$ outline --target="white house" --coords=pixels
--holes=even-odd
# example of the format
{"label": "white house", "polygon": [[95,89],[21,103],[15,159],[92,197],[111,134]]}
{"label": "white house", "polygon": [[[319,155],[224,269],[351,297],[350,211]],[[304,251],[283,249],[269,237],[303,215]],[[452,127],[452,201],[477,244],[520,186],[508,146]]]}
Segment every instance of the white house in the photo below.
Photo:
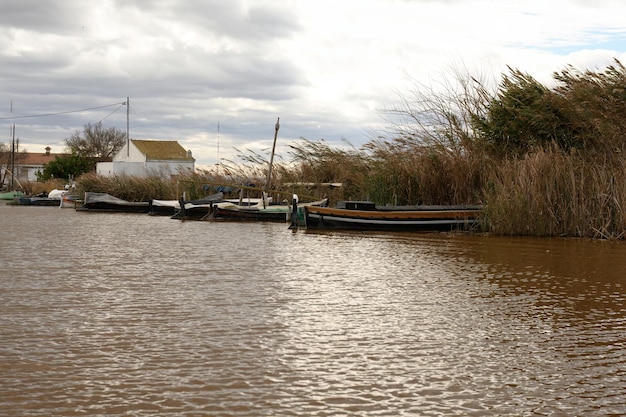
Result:
{"label": "white house", "polygon": [[[51,148],[47,146],[44,153],[19,152],[14,154],[14,167],[13,178],[18,183],[37,182],[37,172],[41,173],[44,169],[44,165],[53,161],[58,157],[66,157],[70,154],[51,153]],[[9,183],[12,177],[10,170],[10,155],[6,154],[0,162],[0,188]],[[1,183],[4,179],[4,184]]]}
{"label": "white house", "polygon": [[143,177],[152,175],[165,176],[172,176],[186,171],[193,172],[195,168],[195,160],[192,156],[191,151],[187,151],[176,141],[165,141],[137,140],[131,139],[129,144],[126,145],[113,157],[112,162],[103,162],[97,163],[96,170],[97,174],[104,176],[129,175]]}

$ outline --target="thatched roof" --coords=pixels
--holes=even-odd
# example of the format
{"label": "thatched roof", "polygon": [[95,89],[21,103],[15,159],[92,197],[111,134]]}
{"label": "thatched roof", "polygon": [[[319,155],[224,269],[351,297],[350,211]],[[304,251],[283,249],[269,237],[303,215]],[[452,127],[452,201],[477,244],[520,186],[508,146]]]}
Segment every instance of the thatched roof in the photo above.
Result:
{"label": "thatched roof", "polygon": [[146,155],[147,160],[171,160],[194,161],[196,160],[191,156],[191,152],[187,152],[177,141],[162,141],[140,140],[131,139],[131,141],[137,148],[141,152]]}

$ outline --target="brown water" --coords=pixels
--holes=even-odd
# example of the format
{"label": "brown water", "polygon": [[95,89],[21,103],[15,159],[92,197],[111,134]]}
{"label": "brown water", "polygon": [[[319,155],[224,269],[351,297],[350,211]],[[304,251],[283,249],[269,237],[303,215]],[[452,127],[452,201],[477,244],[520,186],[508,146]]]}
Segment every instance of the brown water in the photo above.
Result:
{"label": "brown water", "polygon": [[626,243],[565,239],[532,239],[430,234],[292,233],[285,224],[185,222],[144,215],[79,213],[72,210],[44,207],[0,207],[0,416],[282,416],[602,416],[626,414]]}

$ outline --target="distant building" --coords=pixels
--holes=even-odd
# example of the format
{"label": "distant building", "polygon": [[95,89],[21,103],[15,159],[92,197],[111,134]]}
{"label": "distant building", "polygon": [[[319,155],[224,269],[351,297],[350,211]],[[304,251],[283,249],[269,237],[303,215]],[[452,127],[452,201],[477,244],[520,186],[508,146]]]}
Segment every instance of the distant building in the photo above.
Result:
{"label": "distant building", "polygon": [[195,160],[192,156],[191,151],[187,151],[176,141],[165,141],[137,140],[131,139],[129,145],[125,145],[117,154],[113,156],[112,162],[97,162],[96,171],[98,175],[106,176],[127,175],[138,176],[143,177],[152,175],[156,175],[169,177],[186,171],[193,172],[195,168]]}
{"label": "distant building", "polygon": [[[37,181],[37,173],[39,172],[43,173],[44,164],[46,164],[54,160],[58,157],[68,156],[68,154],[52,153],[50,147],[45,147],[45,153],[39,153],[21,152],[15,153],[14,167],[14,179],[18,182],[33,182]],[[8,166],[8,161],[6,161],[7,166],[2,166],[0,174],[0,178],[4,178],[4,182],[6,183],[10,182],[11,177],[10,170],[10,166]]]}

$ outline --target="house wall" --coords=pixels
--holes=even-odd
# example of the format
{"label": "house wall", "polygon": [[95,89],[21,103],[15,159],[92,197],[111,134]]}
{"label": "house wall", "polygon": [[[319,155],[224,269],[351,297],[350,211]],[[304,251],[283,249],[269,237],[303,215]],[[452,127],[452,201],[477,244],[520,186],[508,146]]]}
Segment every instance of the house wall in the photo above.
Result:
{"label": "house wall", "polygon": [[176,175],[182,171],[194,171],[194,162],[188,162],[173,161],[131,162],[115,161],[113,162],[98,163],[96,167],[96,174],[104,176],[126,175],[143,177],[153,175],[158,175],[166,177]]}
{"label": "house wall", "polygon": [[97,175],[108,176],[112,176],[114,175],[113,171],[114,167],[113,162],[98,162],[96,165],[96,173]]}
{"label": "house wall", "polygon": [[[39,171],[43,171],[43,166],[36,166],[16,165],[14,175],[15,180],[19,182],[36,182],[37,178],[36,173]],[[0,179],[4,178],[6,184],[0,184],[0,188],[4,185],[9,183],[11,179],[11,174],[9,170],[3,167],[0,171]]]}
{"label": "house wall", "polygon": [[159,175],[170,176],[179,174],[180,172],[187,171],[193,172],[196,163],[191,162],[171,161],[150,161],[146,163],[147,173],[153,175]]}
{"label": "house wall", "polygon": [[134,176],[147,176],[147,172],[146,168],[145,163],[141,162],[133,162],[116,161],[112,162],[101,162],[96,164],[96,172],[98,175],[107,176],[125,175]]}
{"label": "house wall", "polygon": [[140,152],[131,142],[130,145],[130,151],[127,151],[127,145],[125,145],[118,153],[113,156],[113,162],[146,162],[146,156]]}
{"label": "house wall", "polygon": [[36,182],[37,180],[37,172],[43,172],[43,167],[35,166],[29,166],[27,167],[23,167],[26,169],[27,173],[27,177],[28,181],[32,182]]}
{"label": "house wall", "polygon": [[182,171],[189,171],[193,172],[195,168],[195,161],[167,160],[147,160],[146,155],[141,152],[131,141],[129,150],[127,152],[127,144],[116,154],[113,157],[112,162],[99,162],[96,166],[96,174],[104,176],[126,175],[144,177],[152,175],[157,175],[167,177],[178,174]]}

